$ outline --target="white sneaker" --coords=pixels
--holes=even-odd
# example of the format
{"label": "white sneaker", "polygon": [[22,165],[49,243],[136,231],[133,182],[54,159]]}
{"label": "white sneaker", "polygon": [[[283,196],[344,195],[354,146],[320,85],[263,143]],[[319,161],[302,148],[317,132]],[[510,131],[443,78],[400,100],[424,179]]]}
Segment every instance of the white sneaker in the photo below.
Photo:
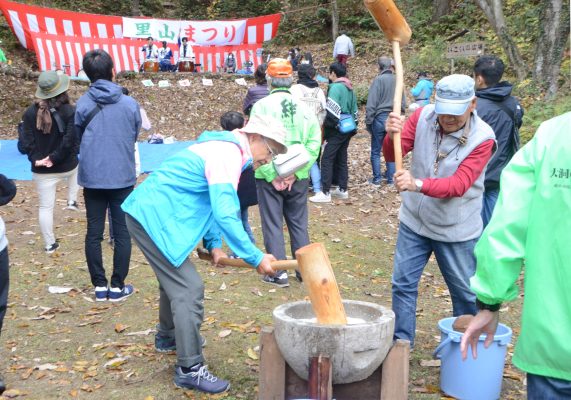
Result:
{"label": "white sneaker", "polygon": [[332,191],[330,195],[335,198],[342,199],[348,199],[348,193],[345,189],[345,191],[338,188],[333,191]]}
{"label": "white sneaker", "polygon": [[330,194],[326,194],[323,192],[318,192],[313,196],[309,198],[309,201],[316,203],[322,203],[331,202],[331,196]]}

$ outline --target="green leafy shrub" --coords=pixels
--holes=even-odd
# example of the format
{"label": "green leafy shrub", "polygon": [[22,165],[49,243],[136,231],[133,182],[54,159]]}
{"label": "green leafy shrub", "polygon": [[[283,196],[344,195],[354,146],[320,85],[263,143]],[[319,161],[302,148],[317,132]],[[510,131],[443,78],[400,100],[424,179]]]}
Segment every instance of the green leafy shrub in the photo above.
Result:
{"label": "green leafy shrub", "polygon": [[354,88],[357,99],[357,105],[360,106],[366,105],[368,96],[368,92],[369,88],[367,85],[356,85]]}
{"label": "green leafy shrub", "polygon": [[521,141],[522,145],[528,142],[532,138],[540,124],[545,121],[554,117],[570,111],[571,109],[571,97],[568,93],[567,95],[562,95],[552,101],[548,101],[538,100],[531,104],[525,111],[523,122],[520,132]]}

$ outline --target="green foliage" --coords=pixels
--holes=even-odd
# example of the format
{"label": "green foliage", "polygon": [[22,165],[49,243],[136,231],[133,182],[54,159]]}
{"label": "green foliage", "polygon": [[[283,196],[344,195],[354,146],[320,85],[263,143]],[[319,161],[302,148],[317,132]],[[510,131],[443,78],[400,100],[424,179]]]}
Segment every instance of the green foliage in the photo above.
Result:
{"label": "green foliage", "polygon": [[207,8],[207,12],[209,19],[219,19],[224,18],[229,19],[250,17],[275,13],[281,11],[281,2],[278,0],[267,0],[263,1],[255,0],[213,0]]}
{"label": "green foliage", "polygon": [[571,95],[565,94],[566,95],[561,95],[553,101],[545,101],[537,99],[525,111],[522,127],[520,133],[522,145],[528,142],[532,138],[540,124],[545,121],[554,117],[570,111],[571,109]]}
{"label": "green foliage", "polygon": [[357,104],[358,106],[362,106],[366,105],[368,96],[368,92],[369,88],[367,85],[356,85],[354,88],[357,99]]}

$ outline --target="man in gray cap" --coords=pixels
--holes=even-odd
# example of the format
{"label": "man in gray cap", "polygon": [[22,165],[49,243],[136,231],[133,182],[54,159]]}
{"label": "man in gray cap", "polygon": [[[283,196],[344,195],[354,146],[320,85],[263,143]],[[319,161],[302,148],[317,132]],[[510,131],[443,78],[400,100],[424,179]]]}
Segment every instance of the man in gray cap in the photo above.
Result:
{"label": "man in gray cap", "polygon": [[386,126],[388,135],[385,139],[383,151],[386,161],[394,161],[394,154],[392,138],[395,133],[402,132],[402,151],[403,155],[414,149],[410,170],[397,170],[394,177],[395,185],[403,198],[399,216],[400,222],[395,255],[392,282],[392,306],[396,315],[395,338],[408,340],[414,345],[416,306],[419,282],[424,268],[433,252],[446,282],[451,296],[454,316],[476,313],[475,296],[470,289],[469,279],[475,272],[474,246],[482,231],[481,212],[485,169],[496,147],[494,134],[490,126],[478,117],[475,110],[476,104],[473,79],[465,75],[451,75],[440,80],[436,87],[436,102],[415,111],[405,123],[398,115],[391,113]]}

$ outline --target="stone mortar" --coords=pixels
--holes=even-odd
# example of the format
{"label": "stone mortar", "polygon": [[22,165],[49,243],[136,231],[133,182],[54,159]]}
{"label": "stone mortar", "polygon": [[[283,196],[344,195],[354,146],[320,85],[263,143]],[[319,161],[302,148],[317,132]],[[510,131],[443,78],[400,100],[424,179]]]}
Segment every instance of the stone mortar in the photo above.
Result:
{"label": "stone mortar", "polygon": [[342,325],[322,325],[309,321],[315,317],[310,301],[302,301],[284,304],[274,309],[273,314],[275,338],[282,354],[289,366],[303,379],[308,379],[310,357],[317,356],[321,354],[329,356],[332,362],[333,384],[342,384],[360,381],[370,376],[382,363],[392,345],[394,329],[395,316],[393,311],[385,307],[372,303],[348,300],[342,300],[348,318],[361,318],[365,323]]}

